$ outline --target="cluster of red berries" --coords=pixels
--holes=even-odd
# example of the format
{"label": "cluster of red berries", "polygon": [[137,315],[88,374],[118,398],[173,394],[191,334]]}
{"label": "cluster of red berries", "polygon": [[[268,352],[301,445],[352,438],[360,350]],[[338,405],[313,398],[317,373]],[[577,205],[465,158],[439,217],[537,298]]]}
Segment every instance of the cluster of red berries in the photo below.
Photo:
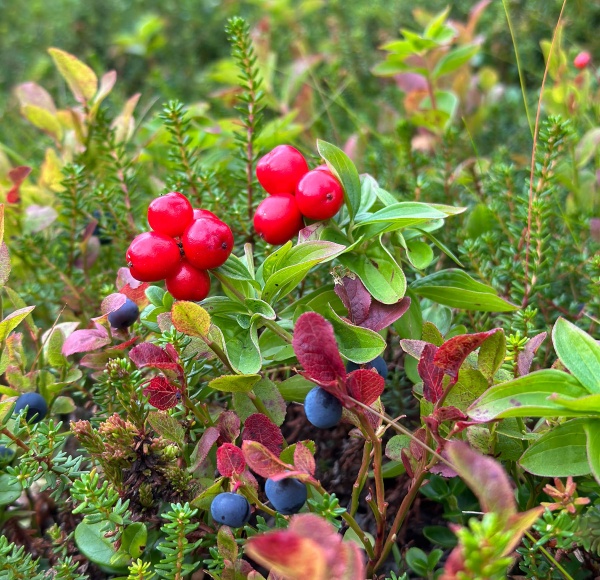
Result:
{"label": "cluster of red berries", "polygon": [[171,192],[153,200],[148,209],[148,222],[152,230],[136,236],[127,250],[126,258],[132,277],[143,282],[152,282],[166,280],[166,287],[175,299],[197,301],[203,300],[208,295],[210,288],[210,279],[207,271],[219,267],[227,260],[233,249],[234,239],[230,228],[213,213],[203,209],[194,209],[188,199],[180,192]]}
{"label": "cluster of red berries", "polygon": [[257,234],[270,244],[284,244],[295,236],[304,226],[303,218],[318,221],[330,219],[339,211],[344,202],[344,193],[341,185],[324,164],[311,171],[303,155],[293,147],[281,144],[259,160],[256,169],[256,175],[259,182],[270,195],[258,205],[254,218],[254,227]]}

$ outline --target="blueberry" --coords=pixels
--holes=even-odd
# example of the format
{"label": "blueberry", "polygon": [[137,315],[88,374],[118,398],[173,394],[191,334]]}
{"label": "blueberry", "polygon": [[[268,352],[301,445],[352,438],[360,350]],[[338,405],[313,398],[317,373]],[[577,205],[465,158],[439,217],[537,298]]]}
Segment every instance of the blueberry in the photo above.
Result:
{"label": "blueberry", "polygon": [[304,408],[306,416],[310,423],[316,427],[323,429],[331,428],[338,424],[342,415],[342,404],[336,397],[319,387],[315,387],[307,394],[304,404]]}
{"label": "blueberry", "polygon": [[215,522],[226,525],[233,528],[239,528],[249,521],[251,513],[250,504],[244,496],[235,493],[225,492],[216,496],[212,502],[210,507],[211,515]]}
{"label": "blueberry", "polygon": [[297,513],[302,507],[306,501],[307,497],[307,492],[306,485],[297,479],[289,478],[276,481],[268,478],[265,484],[265,493],[275,510],[284,515],[291,515]]}
{"label": "blueberry", "polygon": [[367,363],[363,365],[358,365],[350,360],[346,366],[346,370],[348,373],[359,369],[368,369],[375,368],[378,373],[385,379],[387,379],[388,371],[387,364],[381,356],[378,357]]}
{"label": "blueberry", "polygon": [[126,302],[118,309],[108,314],[108,320],[112,327],[120,330],[131,326],[137,319],[139,315],[139,309],[136,303],[126,297]]}
{"label": "blueberry", "polygon": [[28,407],[26,418],[27,422],[36,423],[42,420],[46,416],[48,409],[45,399],[39,393],[30,392],[22,395],[17,399],[14,411],[17,414],[27,407]]}
{"label": "blueberry", "polygon": [[0,465],[5,465],[9,463],[14,455],[14,451],[7,447],[3,445],[0,445]]}

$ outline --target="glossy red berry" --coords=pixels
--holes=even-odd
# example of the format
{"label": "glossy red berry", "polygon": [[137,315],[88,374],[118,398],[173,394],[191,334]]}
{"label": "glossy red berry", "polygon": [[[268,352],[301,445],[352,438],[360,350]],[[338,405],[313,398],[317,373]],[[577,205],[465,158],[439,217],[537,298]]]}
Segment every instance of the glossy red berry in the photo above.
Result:
{"label": "glossy red berry", "polygon": [[222,265],[232,252],[234,241],[232,232],[228,225],[218,219],[205,217],[193,221],[184,232],[182,239],[184,253],[188,261],[195,267],[202,270],[214,269]]}
{"label": "glossy red berry", "polygon": [[256,233],[268,243],[276,245],[284,244],[295,236],[304,226],[301,213],[296,202],[295,197],[289,194],[277,194],[266,198],[258,205],[253,222]]}
{"label": "glossy red berry", "polygon": [[195,208],[194,210],[193,208],[193,219],[195,220],[203,218],[215,219],[219,219],[214,213],[208,210],[204,209]]}
{"label": "glossy red berry", "polygon": [[182,194],[178,192],[171,192],[153,200],[148,207],[148,221],[151,228],[156,232],[164,234],[171,237],[176,237],[181,236],[186,227],[194,220],[193,209],[188,199]]}
{"label": "glossy red berry", "polygon": [[157,232],[152,231],[143,233],[135,237],[127,250],[126,259],[129,265],[131,274],[135,279],[145,282],[159,281],[171,275],[177,270],[181,257],[179,247],[173,238]]}
{"label": "glossy red berry", "polygon": [[166,287],[173,297],[178,300],[200,301],[208,296],[210,289],[210,278],[208,272],[204,270],[200,270],[191,265],[188,261],[184,260],[180,263],[178,270],[171,276],[166,279]]}
{"label": "glossy red berry", "polygon": [[276,147],[258,161],[256,168],[256,175],[258,180],[265,190],[270,194],[288,193],[293,195],[296,187],[303,175],[307,173],[309,169],[306,161],[300,152],[296,149],[288,145],[281,145]]}
{"label": "glossy red berry", "polygon": [[585,69],[591,62],[592,58],[590,52],[585,51],[578,54],[575,58],[573,62],[575,67],[580,70]]}
{"label": "glossy red berry", "polygon": [[325,220],[334,216],[340,209],[344,202],[343,190],[338,180],[330,173],[320,170],[315,170],[306,174],[299,183],[296,190],[296,199],[301,213],[306,217],[313,220]]}

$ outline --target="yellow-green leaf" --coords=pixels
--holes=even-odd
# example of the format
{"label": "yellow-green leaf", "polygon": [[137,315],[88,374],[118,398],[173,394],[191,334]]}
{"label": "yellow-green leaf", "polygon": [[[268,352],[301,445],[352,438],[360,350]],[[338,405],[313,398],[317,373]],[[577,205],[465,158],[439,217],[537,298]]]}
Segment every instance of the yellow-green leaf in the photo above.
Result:
{"label": "yellow-green leaf", "polygon": [[49,134],[57,140],[61,140],[63,133],[62,127],[57,117],[47,110],[41,107],[35,105],[27,104],[22,107],[21,111],[24,117],[32,123],[36,127]]}
{"label": "yellow-green leaf", "polygon": [[173,306],[171,312],[173,326],[180,332],[190,336],[200,337],[204,337],[208,334],[210,326],[210,316],[206,310],[194,302],[184,301],[176,301]]}
{"label": "yellow-green leaf", "polygon": [[10,332],[15,329],[36,306],[29,306],[15,311],[10,314],[0,322],[0,342],[4,341],[8,336]]}
{"label": "yellow-green leaf", "polygon": [[261,379],[260,375],[254,374],[249,375],[225,375],[212,380],[208,386],[216,390],[228,392],[241,392],[246,393],[252,390],[253,386]]}
{"label": "yellow-green leaf", "polygon": [[98,80],[96,75],[92,69],[73,55],[65,51],[55,48],[49,48],[48,51],[61,75],[67,83],[76,100],[84,104],[91,100],[95,96],[98,86]]}

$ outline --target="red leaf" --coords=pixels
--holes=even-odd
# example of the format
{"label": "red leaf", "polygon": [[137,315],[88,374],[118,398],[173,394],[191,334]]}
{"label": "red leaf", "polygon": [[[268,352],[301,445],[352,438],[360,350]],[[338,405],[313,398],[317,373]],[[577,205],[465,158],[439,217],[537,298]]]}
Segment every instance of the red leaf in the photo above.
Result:
{"label": "red leaf", "polygon": [[501,329],[494,329],[489,331],[474,334],[460,335],[452,338],[445,342],[435,353],[434,364],[455,380],[457,380],[460,367],[468,355],[479,347],[486,339],[497,332],[501,331]]}
{"label": "red leaf", "polygon": [[124,350],[137,341],[140,337],[136,336],[134,336],[126,341],[117,345],[112,346],[116,350]]}
{"label": "red leaf", "polygon": [[419,375],[423,381],[423,395],[426,400],[432,403],[436,403],[443,394],[443,385],[442,383],[444,374],[443,370],[434,364],[434,358],[438,351],[438,347],[432,344],[426,343],[418,363],[417,370]]}
{"label": "red leaf", "polygon": [[9,171],[8,176],[13,185],[7,194],[6,201],[9,203],[18,203],[20,200],[20,187],[23,182],[31,172],[31,167],[25,166],[18,166]]}
{"label": "red leaf", "polygon": [[230,477],[235,474],[239,474],[243,473],[246,467],[246,464],[242,450],[236,446],[228,443],[226,443],[217,448],[217,468],[221,475],[225,477]]}
{"label": "red leaf", "polygon": [[213,446],[218,439],[220,434],[217,428],[211,426],[204,431],[193,452],[191,458],[192,465],[190,467],[190,471],[194,471],[199,468],[206,458],[211,450]]}
{"label": "red leaf", "polygon": [[435,410],[434,415],[435,419],[441,422],[446,421],[450,421],[463,420],[469,418],[461,410],[453,406],[448,406],[444,407],[441,407]]}
{"label": "red leaf", "polygon": [[117,274],[116,283],[116,288],[120,291],[127,285],[131,287],[132,289],[136,289],[142,286],[148,287],[150,285],[147,283],[141,282],[137,280],[132,276],[129,268],[122,267],[118,270]]}
{"label": "red leaf", "polygon": [[257,474],[265,478],[269,478],[277,474],[295,470],[293,466],[283,462],[263,445],[255,441],[243,441],[242,446],[244,457],[249,467]]}
{"label": "red leaf", "polygon": [[138,368],[149,367],[160,369],[164,369],[177,370],[181,369],[180,365],[174,362],[167,352],[156,345],[146,342],[133,348],[129,354],[130,358]]}
{"label": "red leaf", "polygon": [[297,442],[294,452],[294,462],[296,469],[301,471],[309,475],[313,476],[316,468],[315,460],[309,448],[300,442]]}
{"label": "red leaf", "polygon": [[277,455],[280,453],[283,441],[283,437],[280,428],[265,415],[261,413],[255,413],[247,418],[244,423],[244,429],[242,437],[243,441],[255,441],[262,444],[270,451]]}
{"label": "red leaf", "polygon": [[401,317],[407,311],[410,306],[411,300],[409,297],[405,297],[395,304],[387,305],[375,300],[371,304],[367,318],[360,323],[360,326],[373,330],[377,332],[386,328]]}
{"label": "red leaf", "polygon": [[379,398],[383,391],[385,386],[385,380],[373,369],[359,369],[352,372],[348,375],[346,385],[348,390],[348,394],[365,405],[370,405]]}
{"label": "red leaf", "polygon": [[98,324],[95,329],[77,330],[70,334],[62,345],[62,355],[67,356],[77,353],[88,352],[100,349],[104,346],[110,344],[111,340],[106,329]]}
{"label": "red leaf", "polygon": [[348,311],[349,319],[353,324],[362,326],[362,322],[367,318],[371,304],[372,298],[362,282],[358,277],[352,278],[345,275],[340,282],[336,283],[334,289]]}
{"label": "red leaf", "polygon": [[523,350],[518,354],[517,365],[520,377],[521,376],[528,374],[530,370],[535,354],[547,336],[546,331],[536,335],[527,342]]}
{"label": "red leaf", "polygon": [[225,411],[219,415],[216,426],[220,433],[220,436],[223,442],[231,443],[235,441],[239,435],[241,423],[240,419],[236,413],[232,411]]}
{"label": "red leaf", "polygon": [[144,389],[144,395],[149,396],[149,404],[160,410],[165,410],[175,407],[181,399],[181,392],[179,388],[171,383],[163,377],[155,377],[149,381],[149,386]]}
{"label": "red leaf", "polygon": [[314,312],[308,312],[301,315],[296,322],[292,344],[295,353],[298,360],[312,380],[319,383],[332,384],[340,378],[345,381],[346,374],[345,367],[340,356],[332,325],[320,315]]}
{"label": "red leaf", "polygon": [[128,284],[121,288],[120,292],[129,298],[139,306],[140,310],[147,305],[149,301],[145,294],[146,289],[150,286],[148,283],[142,283],[139,287],[135,288]]}

